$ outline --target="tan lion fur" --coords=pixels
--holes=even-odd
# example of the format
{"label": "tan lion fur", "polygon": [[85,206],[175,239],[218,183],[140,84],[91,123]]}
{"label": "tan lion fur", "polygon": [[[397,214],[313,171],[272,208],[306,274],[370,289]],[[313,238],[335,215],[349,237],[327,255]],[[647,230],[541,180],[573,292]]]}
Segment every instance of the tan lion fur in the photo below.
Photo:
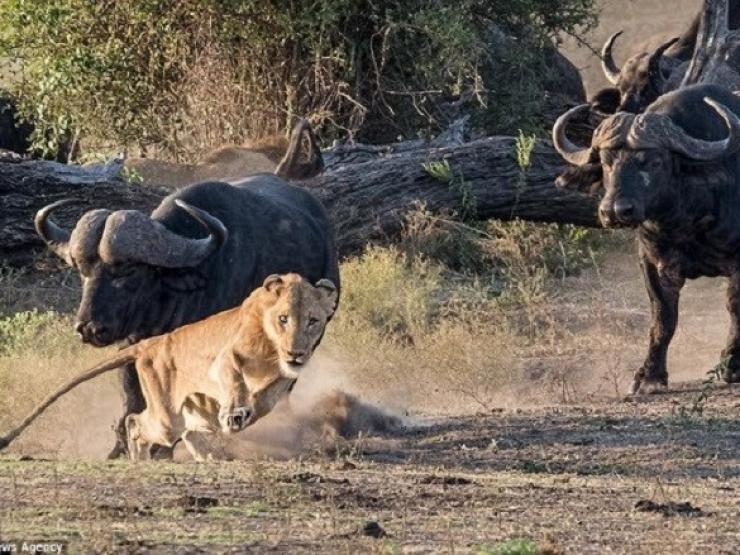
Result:
{"label": "tan lion fur", "polygon": [[130,454],[133,459],[150,458],[153,444],[173,447],[189,424],[197,427],[213,416],[198,419],[196,414],[188,413],[188,423],[181,409],[190,394],[199,393],[218,400],[220,429],[225,432],[237,431],[268,413],[291,388],[302,367],[312,355],[336,306],[337,292],[332,282],[322,279],[314,287],[297,274],[272,275],[239,306],[163,335],[144,340],[121,351],[118,355],[79,375],[47,398],[18,426],[0,441],[0,450],[16,437],[55,400],[81,383],[129,362],[135,362],[147,407],[141,414],[128,416],[127,423]]}

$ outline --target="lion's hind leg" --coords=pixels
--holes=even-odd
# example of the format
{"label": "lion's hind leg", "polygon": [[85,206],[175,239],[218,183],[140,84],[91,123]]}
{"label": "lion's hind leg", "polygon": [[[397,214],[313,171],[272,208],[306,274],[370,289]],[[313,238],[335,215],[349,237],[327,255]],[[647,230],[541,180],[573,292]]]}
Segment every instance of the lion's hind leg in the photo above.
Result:
{"label": "lion's hind leg", "polygon": [[129,458],[134,461],[143,460],[150,460],[153,444],[147,440],[143,431],[143,426],[139,414],[129,414],[125,419],[125,425]]}
{"label": "lion's hind leg", "polygon": [[173,435],[173,430],[160,420],[153,417],[149,409],[145,409],[142,413],[129,415],[126,419],[126,429],[130,460],[150,460],[155,458],[165,460],[171,459],[174,445],[179,438]]}

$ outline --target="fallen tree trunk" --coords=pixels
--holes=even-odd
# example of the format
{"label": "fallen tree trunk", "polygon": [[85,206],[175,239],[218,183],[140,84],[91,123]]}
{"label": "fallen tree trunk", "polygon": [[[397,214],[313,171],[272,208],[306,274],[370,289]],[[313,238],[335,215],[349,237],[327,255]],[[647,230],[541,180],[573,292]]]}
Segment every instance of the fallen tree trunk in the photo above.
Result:
{"label": "fallen tree trunk", "polygon": [[34,229],[33,219],[36,211],[47,204],[66,198],[74,198],[80,202],[55,211],[55,219],[65,226],[71,228],[81,213],[92,208],[109,207],[124,209],[136,208],[149,211],[154,208],[169,191],[159,187],[143,187],[131,185],[111,172],[101,171],[90,171],[80,167],[44,161],[25,161],[21,162],[0,162],[0,264],[19,266],[28,264],[36,253],[45,247]]}
{"label": "fallen tree trunk", "polygon": [[[553,181],[565,165],[549,143],[538,141],[531,154],[531,166],[522,169],[518,164],[514,138],[492,137],[459,145],[433,149],[424,148],[400,149],[395,153],[381,152],[362,163],[333,165],[324,175],[301,183],[320,197],[327,207],[335,224],[339,253],[344,256],[360,252],[369,241],[392,242],[402,228],[405,214],[422,203],[432,212],[456,211],[478,219],[505,219],[520,218],[537,221],[597,226],[595,200],[580,193],[557,190]],[[19,163],[0,163],[0,259],[11,265],[27,264],[35,251],[43,247],[33,228],[33,216],[39,208],[58,199],[72,197],[80,200],[79,204],[62,208],[55,217],[69,227],[84,210],[102,207],[115,209],[132,208],[150,210],[170,191],[164,188],[129,184],[112,173],[44,162],[27,161]],[[436,173],[424,168],[430,163],[439,162]]]}
{"label": "fallen tree trunk", "polygon": [[[545,222],[568,223],[594,227],[599,226],[596,215],[596,199],[577,192],[558,190],[553,182],[566,165],[548,142],[537,142],[530,156],[531,165],[525,169],[518,166],[515,139],[508,137],[491,137],[456,146],[429,150],[419,149],[361,163],[335,167],[331,171],[305,183],[324,202],[335,223],[338,247],[342,255],[356,253],[370,241],[388,241],[397,236],[403,223],[405,214],[422,202],[429,211],[455,210],[459,213],[470,212],[472,201],[475,218],[508,220],[516,218]],[[423,165],[444,160],[449,167],[449,179],[433,177]]]}

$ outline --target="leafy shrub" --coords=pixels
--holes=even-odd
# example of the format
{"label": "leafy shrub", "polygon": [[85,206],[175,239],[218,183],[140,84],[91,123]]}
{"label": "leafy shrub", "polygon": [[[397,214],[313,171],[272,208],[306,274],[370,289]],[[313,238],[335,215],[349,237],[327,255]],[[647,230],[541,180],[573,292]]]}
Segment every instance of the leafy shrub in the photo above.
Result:
{"label": "leafy shrub", "polygon": [[[24,111],[38,125],[37,144],[59,140],[70,127],[80,130],[95,151],[100,144],[156,146],[172,156],[192,155],[208,146],[286,130],[296,115],[309,116],[326,125],[325,138],[347,133],[383,140],[435,126],[444,116],[440,107],[447,101],[460,99],[495,110],[493,120],[532,118],[526,107],[543,97],[537,76],[547,64],[535,60],[539,47],[556,34],[593,23],[593,0],[323,0],[285,3],[274,0],[135,0],[120,2],[0,0],[0,54],[21,64],[21,95],[26,99]],[[508,56],[517,79],[506,79],[490,61],[489,34],[493,26],[517,37],[516,46],[495,55]]]}
{"label": "leafy shrub", "polygon": [[479,551],[480,555],[539,555],[541,552],[537,544],[531,540],[519,538],[500,543],[491,547],[484,547]]}
{"label": "leafy shrub", "polygon": [[29,350],[39,354],[57,349],[70,340],[67,333],[69,327],[68,322],[56,313],[51,311],[42,312],[34,309],[34,310],[18,312],[10,316],[0,319],[0,357],[10,357]]}
{"label": "leafy shrub", "polygon": [[410,338],[414,333],[427,330],[439,306],[439,292],[442,286],[442,267],[417,255],[411,257],[393,248],[370,247],[361,257],[345,262],[342,267],[342,312],[346,321],[353,326],[369,325],[384,335]]}
{"label": "leafy shrub", "polygon": [[458,221],[453,213],[436,215],[420,205],[405,216],[399,247],[409,256],[422,256],[437,261],[447,268],[458,272],[471,273],[484,273],[490,270],[491,261],[481,240],[485,234],[477,226]]}

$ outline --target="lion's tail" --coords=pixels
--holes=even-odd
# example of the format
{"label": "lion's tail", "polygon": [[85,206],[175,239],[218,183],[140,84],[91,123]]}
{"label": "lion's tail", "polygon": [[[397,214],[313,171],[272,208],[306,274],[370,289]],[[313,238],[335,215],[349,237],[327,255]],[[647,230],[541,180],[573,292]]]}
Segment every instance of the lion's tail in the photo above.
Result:
{"label": "lion's tail", "polygon": [[114,357],[105,361],[94,367],[81,373],[63,385],[39,404],[24,420],[8,433],[4,436],[0,438],[0,451],[4,449],[40,415],[59,398],[77,386],[102,374],[120,367],[125,364],[135,359],[134,353],[135,345],[122,350]]}

